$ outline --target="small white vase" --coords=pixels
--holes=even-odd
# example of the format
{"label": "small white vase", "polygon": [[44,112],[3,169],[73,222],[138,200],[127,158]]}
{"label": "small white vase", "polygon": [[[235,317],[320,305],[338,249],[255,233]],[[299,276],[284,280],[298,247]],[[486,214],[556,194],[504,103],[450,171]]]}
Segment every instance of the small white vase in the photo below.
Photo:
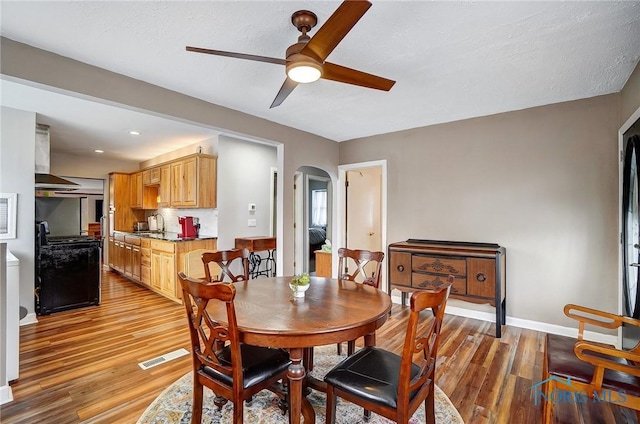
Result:
{"label": "small white vase", "polygon": [[291,284],[289,284],[293,294],[293,296],[297,298],[306,296],[305,295],[305,291],[309,288],[309,284],[301,286],[295,286]]}

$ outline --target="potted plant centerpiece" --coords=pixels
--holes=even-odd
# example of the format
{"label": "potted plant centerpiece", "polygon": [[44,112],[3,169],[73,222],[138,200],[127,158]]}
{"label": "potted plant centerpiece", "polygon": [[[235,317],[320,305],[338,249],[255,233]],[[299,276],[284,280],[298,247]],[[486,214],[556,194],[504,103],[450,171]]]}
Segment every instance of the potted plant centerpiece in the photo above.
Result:
{"label": "potted plant centerpiece", "polygon": [[305,291],[309,288],[310,278],[308,273],[304,273],[300,275],[295,275],[290,282],[289,285],[292,291],[294,297],[305,297]]}

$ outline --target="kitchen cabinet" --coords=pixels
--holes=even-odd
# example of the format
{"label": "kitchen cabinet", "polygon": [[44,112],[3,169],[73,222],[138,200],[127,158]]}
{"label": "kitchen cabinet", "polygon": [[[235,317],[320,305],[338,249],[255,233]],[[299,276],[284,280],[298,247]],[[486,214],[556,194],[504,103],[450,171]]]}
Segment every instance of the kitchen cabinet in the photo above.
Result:
{"label": "kitchen cabinet", "polygon": [[170,207],[208,208],[216,208],[216,164],[217,158],[213,156],[197,154],[170,163],[171,169],[170,174],[171,180]]}
{"label": "kitchen cabinet", "polygon": [[179,270],[194,277],[202,277],[204,270],[200,257],[203,252],[217,250],[217,239],[209,239],[178,241],[160,240],[130,233],[116,232],[109,240],[110,251],[109,264],[111,268],[132,281],[143,285],[172,300],[181,302],[181,291],[176,277]]}
{"label": "kitchen cabinet", "polygon": [[495,307],[496,315],[496,338],[501,337],[501,326],[505,324],[506,298],[506,248],[493,243],[455,242],[431,240],[410,239],[404,242],[393,243],[388,246],[389,295],[394,288],[402,291],[402,306],[406,305],[406,293],[419,290],[426,290],[440,286],[446,282],[449,275],[455,277],[450,292],[450,298],[476,303],[486,303]]}
{"label": "kitchen cabinet", "polygon": [[150,239],[141,238],[140,253],[141,261],[140,266],[141,270],[140,277],[140,282],[147,286],[151,286],[151,258]]}
{"label": "kitchen cabinet", "polygon": [[116,233],[113,237],[110,246],[110,263],[113,269],[121,273],[125,273],[125,259],[126,253],[124,243],[124,236]]}
{"label": "kitchen cabinet", "polygon": [[160,170],[159,185],[158,189],[157,206],[160,207],[169,207],[171,198],[171,165],[164,165],[159,168]]}
{"label": "kitchen cabinet", "polygon": [[136,209],[143,209],[143,177],[142,172],[138,172],[130,175],[130,179],[131,185],[130,196],[130,207]]}
{"label": "kitchen cabinet", "polygon": [[157,167],[149,169],[143,171],[143,186],[155,186],[160,184],[161,172],[160,167]]}
{"label": "kitchen cabinet", "polygon": [[132,231],[134,222],[144,220],[144,210],[133,210],[130,205],[131,197],[131,178],[129,174],[119,173],[109,173],[109,235],[113,236],[114,231]]}
{"label": "kitchen cabinet", "polygon": [[172,298],[176,298],[175,279],[175,248],[176,243],[157,240],[151,240],[151,287],[168,297]]}
{"label": "kitchen cabinet", "polygon": [[140,281],[141,269],[141,251],[140,247],[141,241],[140,237],[134,236],[126,235],[124,240],[125,258],[124,275],[135,281]]}

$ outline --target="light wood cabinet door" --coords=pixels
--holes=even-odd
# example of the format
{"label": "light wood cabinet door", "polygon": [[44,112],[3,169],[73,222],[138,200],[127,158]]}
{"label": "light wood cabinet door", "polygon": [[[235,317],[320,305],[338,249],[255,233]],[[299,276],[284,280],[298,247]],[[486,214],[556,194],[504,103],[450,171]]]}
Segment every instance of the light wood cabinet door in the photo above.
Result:
{"label": "light wood cabinet door", "polygon": [[128,244],[123,244],[124,253],[123,260],[124,273],[126,277],[132,278],[132,266],[133,262],[132,257],[132,246]]}
{"label": "light wood cabinet door", "polygon": [[139,246],[131,246],[131,278],[136,281],[141,281],[141,250]]}
{"label": "light wood cabinet door", "polygon": [[172,207],[179,206],[183,205],[182,201],[183,197],[183,161],[179,161],[171,164],[171,183],[170,204]]}
{"label": "light wood cabinet door", "polygon": [[157,203],[158,207],[169,207],[171,202],[171,165],[165,165],[159,168],[160,172],[159,182],[158,199]]}
{"label": "light wood cabinet door", "polygon": [[131,209],[131,178],[130,174],[114,173],[109,174],[109,189],[110,197],[109,201],[110,207],[109,212],[110,216],[109,223],[109,234],[112,235],[114,231],[125,231],[129,232],[133,230],[133,222],[144,220],[144,211],[140,210]]}
{"label": "light wood cabinet door", "polygon": [[175,258],[174,254],[170,254],[165,252],[160,253],[161,269],[161,275],[160,288],[161,292],[171,297],[175,297],[176,290],[175,289]]}
{"label": "light wood cabinet door", "polygon": [[197,206],[198,202],[198,175],[197,158],[194,157],[183,161],[182,164],[182,197],[181,206]]}
{"label": "light wood cabinet door", "polygon": [[141,209],[143,206],[143,172],[137,172],[139,173],[132,174],[130,180],[131,184],[130,197],[130,204],[131,208]]}
{"label": "light wood cabinet door", "polygon": [[161,290],[162,272],[162,267],[161,252],[152,251],[151,256],[151,287],[157,290]]}

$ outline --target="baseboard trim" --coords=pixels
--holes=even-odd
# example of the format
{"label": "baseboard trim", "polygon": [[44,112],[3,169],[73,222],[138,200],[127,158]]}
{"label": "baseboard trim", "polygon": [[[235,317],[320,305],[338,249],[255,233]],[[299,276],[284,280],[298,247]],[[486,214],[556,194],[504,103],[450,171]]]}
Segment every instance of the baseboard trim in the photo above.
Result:
{"label": "baseboard trim", "polygon": [[[553,334],[577,338],[578,328],[567,327],[536,321],[517,318],[506,316],[506,325],[538,331]],[[446,312],[448,314],[496,323],[495,313],[472,310],[454,306],[447,305]],[[614,345],[620,347],[619,337],[616,335],[609,335],[591,331],[584,331],[584,338],[590,340]],[[401,304],[401,298],[398,296],[392,296],[392,303]]]}
{"label": "baseboard trim", "polygon": [[35,313],[28,313],[25,317],[20,320],[20,326],[33,324],[38,323],[38,321]]}
{"label": "baseboard trim", "polygon": [[8,385],[4,386],[0,386],[0,405],[13,401],[12,388]]}

